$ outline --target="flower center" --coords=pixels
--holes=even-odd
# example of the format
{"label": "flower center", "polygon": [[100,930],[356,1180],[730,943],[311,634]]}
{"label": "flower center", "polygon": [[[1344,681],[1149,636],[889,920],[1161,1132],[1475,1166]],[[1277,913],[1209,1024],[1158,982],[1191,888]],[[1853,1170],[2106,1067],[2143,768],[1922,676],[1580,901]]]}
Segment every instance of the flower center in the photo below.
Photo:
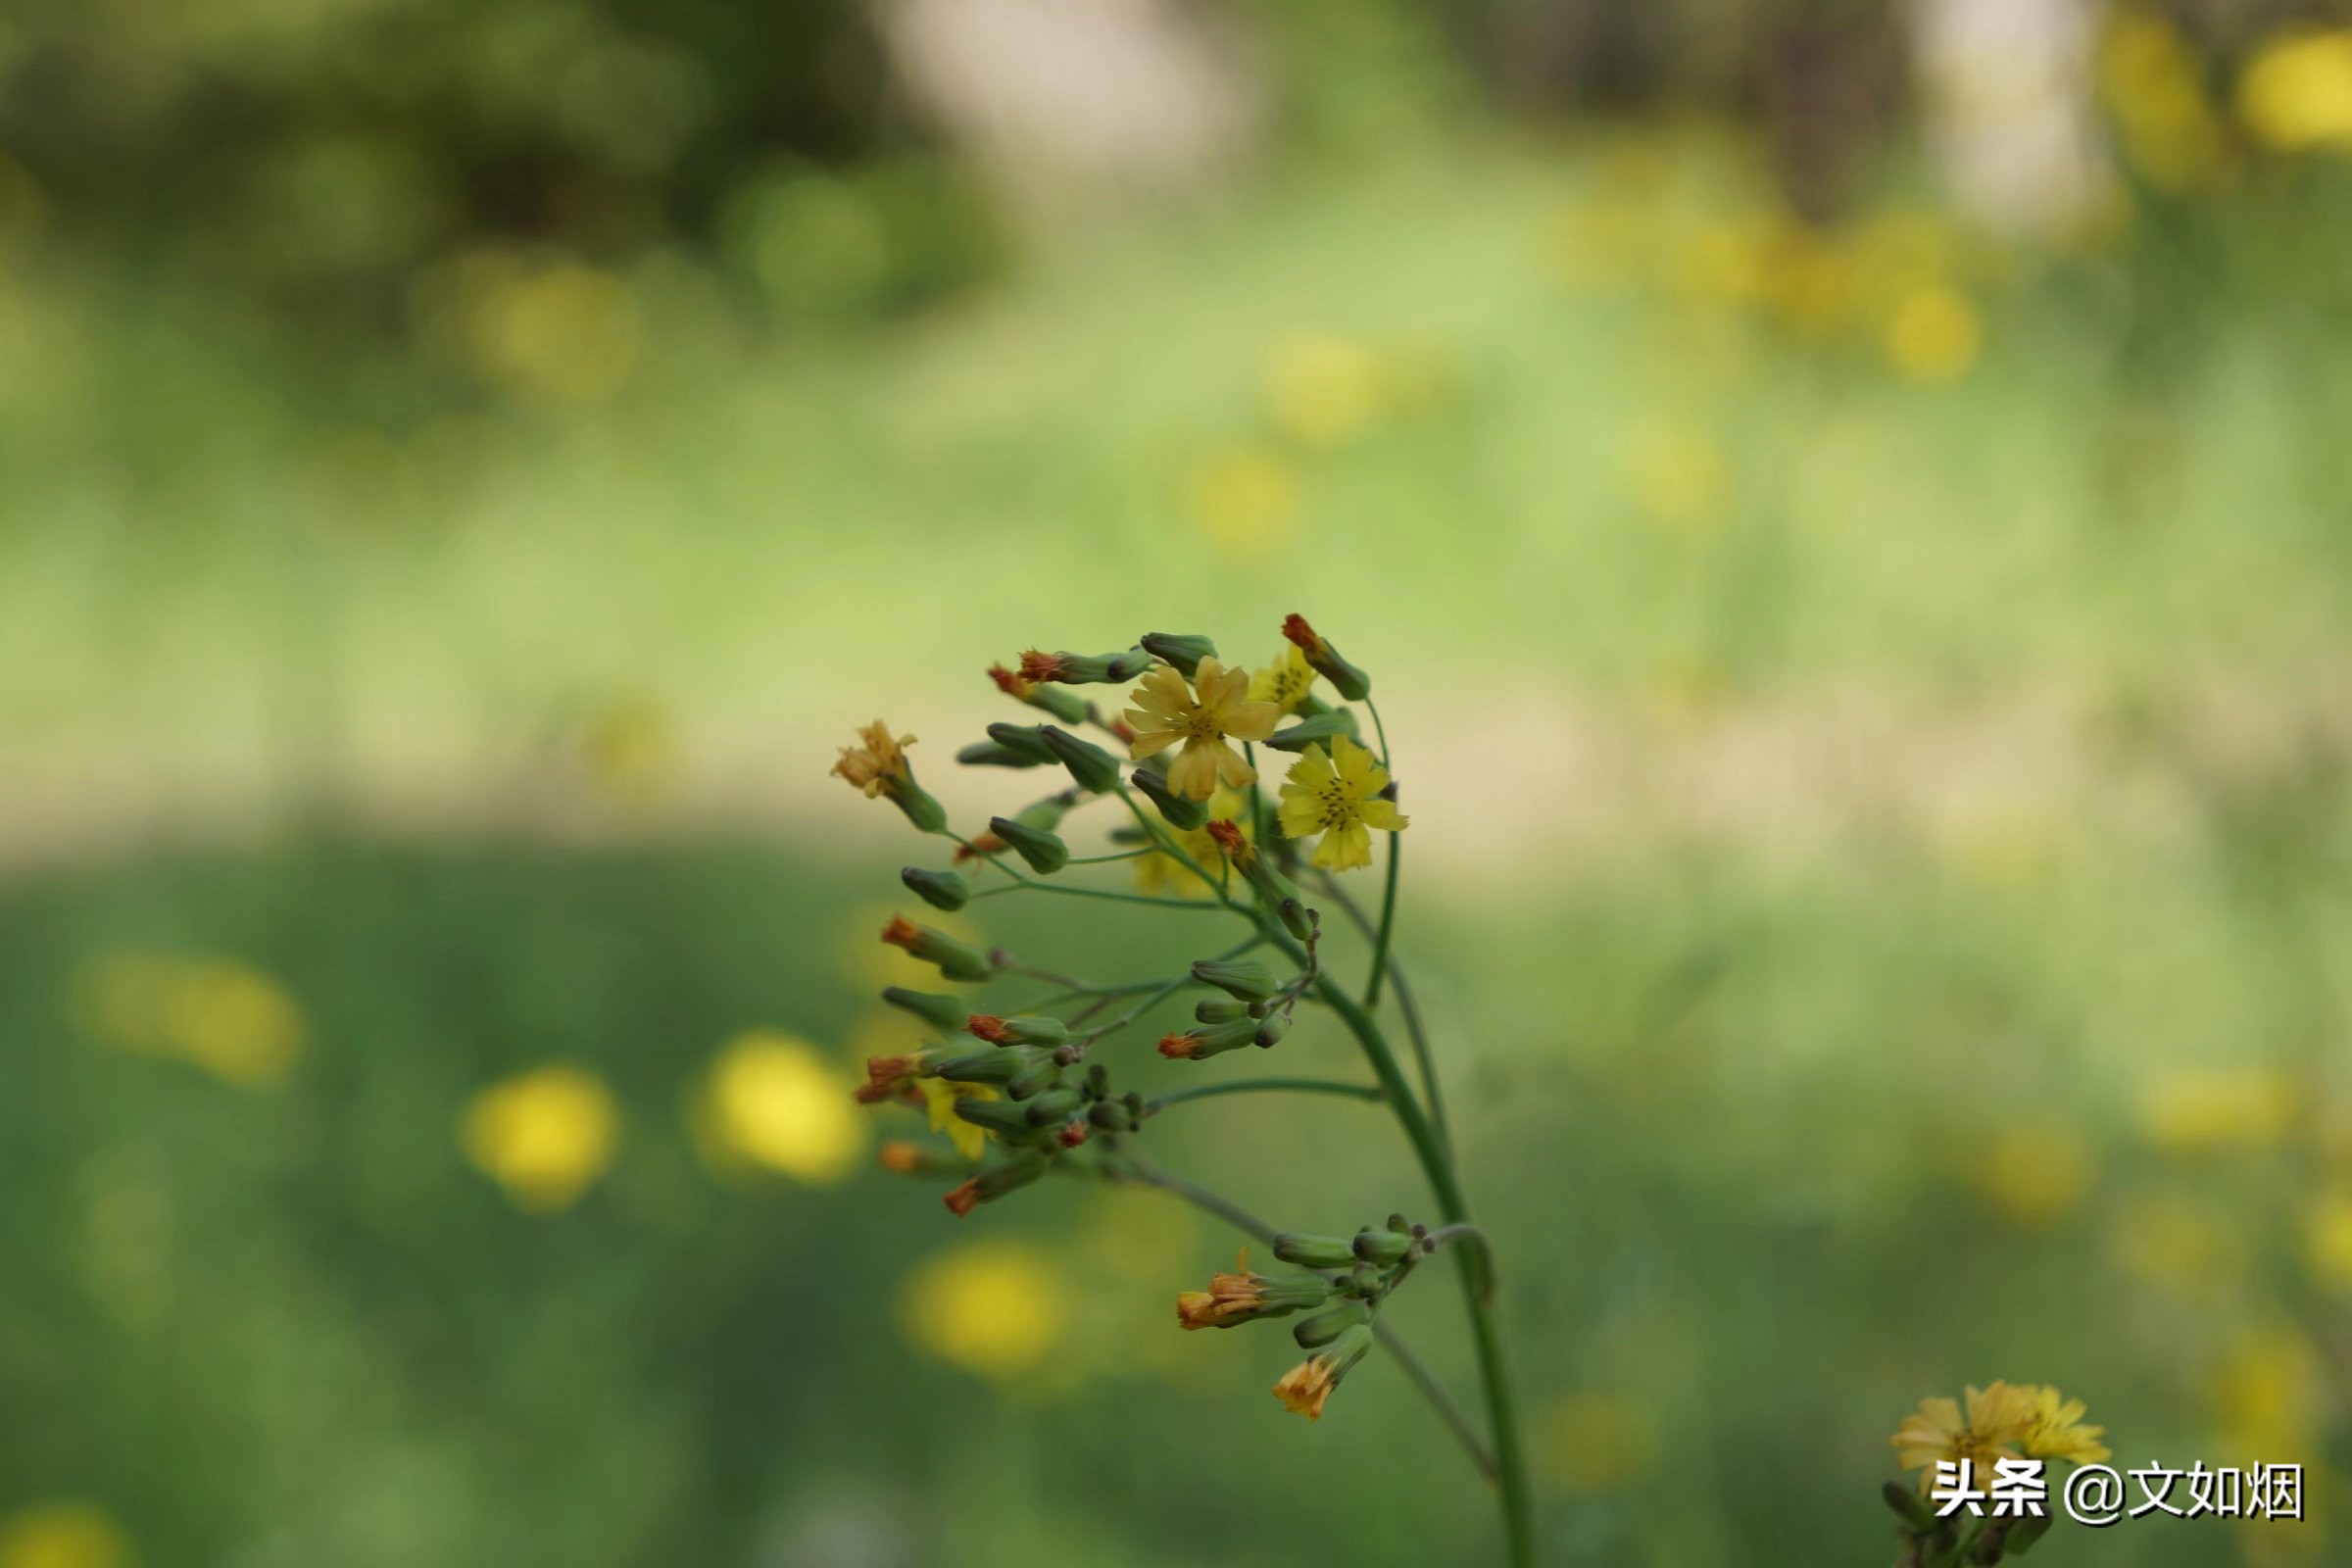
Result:
{"label": "flower center", "polygon": [[1319,787],[1317,794],[1319,825],[1325,830],[1349,826],[1357,819],[1358,813],[1355,802],[1341,779],[1334,777]]}

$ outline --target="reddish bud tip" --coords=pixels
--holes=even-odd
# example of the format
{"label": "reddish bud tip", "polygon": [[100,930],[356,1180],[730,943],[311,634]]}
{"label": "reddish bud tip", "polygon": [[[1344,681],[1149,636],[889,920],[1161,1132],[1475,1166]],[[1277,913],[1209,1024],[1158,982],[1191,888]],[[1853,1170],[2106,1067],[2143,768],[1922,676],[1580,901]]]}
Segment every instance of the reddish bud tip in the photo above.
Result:
{"label": "reddish bud tip", "polygon": [[1156,1048],[1159,1054],[1170,1059],[1190,1059],[1194,1054],[1196,1041],[1187,1033],[1170,1033],[1159,1040]]}
{"label": "reddish bud tip", "polygon": [[947,1208],[958,1218],[965,1217],[980,1200],[979,1183],[976,1177],[966,1181],[945,1195],[943,1200]]}

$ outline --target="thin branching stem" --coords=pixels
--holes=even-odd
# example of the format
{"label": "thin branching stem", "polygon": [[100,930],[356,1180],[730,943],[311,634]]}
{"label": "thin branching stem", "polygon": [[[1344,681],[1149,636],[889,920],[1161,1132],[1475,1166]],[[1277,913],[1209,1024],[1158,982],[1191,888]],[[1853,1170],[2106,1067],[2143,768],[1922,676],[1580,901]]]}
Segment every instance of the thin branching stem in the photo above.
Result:
{"label": "thin branching stem", "polygon": [[1226,1080],[1174,1092],[1149,1102],[1145,1107],[1145,1116],[1154,1115],[1169,1106],[1190,1102],[1237,1094],[1288,1092],[1339,1096],[1372,1102],[1384,1100],[1386,1093],[1380,1086],[1325,1079],[1290,1077]]}

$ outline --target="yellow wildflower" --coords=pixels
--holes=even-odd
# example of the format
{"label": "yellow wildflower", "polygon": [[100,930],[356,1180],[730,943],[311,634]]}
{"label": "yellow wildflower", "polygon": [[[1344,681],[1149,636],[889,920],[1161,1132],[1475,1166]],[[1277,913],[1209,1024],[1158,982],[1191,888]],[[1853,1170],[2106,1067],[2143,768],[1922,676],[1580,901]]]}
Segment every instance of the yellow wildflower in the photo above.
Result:
{"label": "yellow wildflower", "polygon": [[986,1086],[951,1082],[933,1076],[914,1080],[923,1098],[929,1125],[932,1131],[946,1135],[964,1159],[977,1161],[987,1149],[988,1136],[984,1129],[955,1114],[956,1103],[962,1099],[991,1100],[998,1098],[995,1090]]}
{"label": "yellow wildflower", "polygon": [[902,749],[916,742],[911,733],[893,738],[887,725],[879,718],[859,732],[863,746],[842,749],[832,773],[849,781],[869,799],[880,797],[894,780],[910,777]]}
{"label": "yellow wildflower", "polygon": [[123,1532],[106,1513],[87,1503],[62,1500],[28,1508],[0,1521],[0,1568],[126,1568],[133,1558],[132,1546]]}
{"label": "yellow wildflower", "polygon": [[844,1179],[858,1164],[867,1139],[867,1123],[854,1111],[844,1077],[808,1043],[790,1034],[754,1030],[730,1040],[711,1066],[704,1093],[704,1115],[715,1149],[737,1159],[809,1183],[828,1184]]}
{"label": "yellow wildflower", "polygon": [[1331,1392],[1369,1350],[1373,1340],[1369,1326],[1359,1323],[1345,1330],[1326,1347],[1284,1374],[1272,1391],[1289,1411],[1318,1420]]}
{"label": "yellow wildflower", "polygon": [[2039,1386],[2027,1389],[2032,1397],[2031,1416],[2019,1440],[2028,1458],[2063,1459],[2076,1463],[2091,1463],[2109,1458],[2111,1450],[2100,1443],[2104,1428],[2081,1424],[2086,1408],[2081,1400],[2064,1399],[2055,1387]]}
{"label": "yellow wildflower", "polygon": [[2016,1447],[2038,1413],[2038,1390],[1996,1382],[1984,1389],[1967,1388],[1965,1421],[1959,1404],[1946,1397],[1926,1398],[1890,1439],[1903,1469],[1923,1468],[1922,1491],[1932,1484],[1935,1464],[1947,1461],[1969,1461],[1983,1474],[1996,1457],[2018,1457]]}
{"label": "yellow wildflower", "polygon": [[2265,43],[2246,68],[2237,87],[2238,112],[2249,132],[2266,146],[2288,152],[2328,145],[2352,152],[2352,29],[2288,32]]}
{"label": "yellow wildflower", "polygon": [[1271,703],[1280,713],[1294,711],[1306,697],[1316,676],[1302,650],[1287,643],[1281,654],[1251,676],[1249,694],[1253,701]]}
{"label": "yellow wildflower", "polygon": [[461,1126],[461,1144],[469,1160],[503,1186],[517,1206],[531,1212],[555,1212],[571,1205],[611,1165],[618,1139],[619,1115],[612,1094],[597,1076],[578,1066],[559,1062],[509,1078],[480,1091],[466,1109]]}
{"label": "yellow wildflower", "polygon": [[1322,837],[1312,857],[1313,864],[1338,871],[1371,864],[1369,827],[1391,832],[1401,831],[1410,821],[1380,794],[1389,784],[1389,774],[1366,750],[1344,735],[1333,737],[1329,755],[1319,746],[1308,746],[1291,769],[1281,789],[1280,818],[1284,834],[1296,840],[1320,832]]}
{"label": "yellow wildflower", "polygon": [[1207,801],[1220,780],[1237,790],[1255,781],[1256,773],[1228,743],[1232,740],[1261,741],[1271,734],[1280,713],[1271,703],[1248,700],[1249,675],[1242,669],[1227,670],[1216,658],[1206,657],[1198,663],[1189,693],[1183,676],[1171,666],[1160,665],[1144,676],[1131,700],[1138,705],[1125,714],[1136,733],[1130,755],[1140,760],[1182,743],[1182,749],[1166,769],[1169,789],[1195,801]]}

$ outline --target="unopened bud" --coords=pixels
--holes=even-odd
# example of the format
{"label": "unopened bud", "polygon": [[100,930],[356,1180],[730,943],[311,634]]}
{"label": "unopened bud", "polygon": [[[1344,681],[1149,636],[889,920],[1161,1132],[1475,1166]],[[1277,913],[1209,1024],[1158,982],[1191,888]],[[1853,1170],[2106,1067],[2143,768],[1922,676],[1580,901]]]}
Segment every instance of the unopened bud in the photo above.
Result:
{"label": "unopened bud", "polygon": [[1087,1117],[1093,1125],[1106,1131],[1126,1131],[1134,1129],[1135,1119],[1132,1110],[1121,1102],[1099,1101],[1087,1108]]}
{"label": "unopened bud", "polygon": [[1209,822],[1207,830],[1229,862],[1250,883],[1264,906],[1278,916],[1292,935],[1304,942],[1313,936],[1315,923],[1297,887],[1273,865],[1243,834],[1237,823],[1227,820]]}
{"label": "unopened bud", "polygon": [[1025,1141],[1034,1130],[1028,1120],[1025,1105],[1015,1102],[975,1097],[958,1097],[953,1107],[954,1114],[961,1120],[995,1134],[1013,1137],[1017,1141]]}
{"label": "unopened bud", "polygon": [[1012,818],[999,816],[991,819],[990,830],[1001,838],[1039,874],[1052,874],[1067,864],[1070,856],[1066,844],[1055,834],[1028,826]]}
{"label": "unopened bud", "polygon": [[1145,635],[1140,641],[1145,650],[1171,664],[1189,679],[1193,676],[1200,661],[1204,657],[1214,658],[1218,654],[1214,642],[1204,636],[1152,632]]}
{"label": "unopened bud", "polygon": [[908,889],[933,906],[950,911],[961,908],[970,900],[969,886],[961,876],[954,872],[908,866],[902,869],[902,881]]}
{"label": "unopened bud", "polygon": [[1091,1135],[1090,1123],[1082,1116],[1072,1119],[1063,1125],[1056,1137],[1056,1142],[1064,1149],[1076,1148],[1085,1143]]}
{"label": "unopened bud", "polygon": [[1180,831],[1197,830],[1207,821],[1207,810],[1204,803],[1192,801],[1171,790],[1160,772],[1148,766],[1141,766],[1132,771],[1131,781],[1137,790],[1152,801],[1167,823]]}
{"label": "unopened bud", "polygon": [[938,929],[894,916],[881,932],[884,943],[903,949],[918,959],[935,964],[947,980],[972,983],[986,980],[992,972],[986,956],[974,948]]}
{"label": "unopened bud", "polygon": [[1913,1488],[1901,1482],[1887,1481],[1883,1485],[1881,1496],[1894,1513],[1916,1532],[1932,1530],[1936,1523],[1936,1517]]}
{"label": "unopened bud", "polygon": [[1308,717],[1270,736],[1263,744],[1275,750],[1291,753],[1301,753],[1307,746],[1344,736],[1353,739],[1355,734],[1353,723],[1341,710]]}
{"label": "unopened bud", "polygon": [[1114,788],[1120,780],[1119,764],[1106,751],[1056,726],[1045,725],[1038,731],[1048,747],[1066,768],[1079,786],[1093,793],[1104,793]]}
{"label": "unopened bud", "polygon": [[1385,1267],[1393,1265],[1402,1260],[1413,1245],[1409,1235],[1401,1235],[1390,1230],[1375,1230],[1368,1227],[1359,1231],[1353,1239],[1352,1250],[1355,1257],[1365,1262]]}
{"label": "unopened bud", "polygon": [[909,1140],[887,1140],[878,1149],[878,1162],[881,1168],[895,1174],[913,1176],[961,1175],[969,1170],[971,1163],[951,1151]]}
{"label": "unopened bud", "polygon": [[1234,998],[1252,1002],[1270,999],[1281,990],[1281,983],[1266,966],[1253,960],[1198,960],[1190,966],[1193,979],[1226,992]]}
{"label": "unopened bud", "polygon": [[1086,716],[1086,700],[1059,687],[1023,678],[1018,672],[1000,664],[991,667],[988,673],[1002,691],[1019,701],[1042,710],[1066,723],[1083,722]]}
{"label": "unopened bud", "polygon": [[945,1201],[950,1211],[959,1217],[966,1215],[976,1204],[993,1201],[1038,1179],[1047,1169],[1048,1157],[1034,1152],[1025,1152],[979,1173],[946,1195]]}
{"label": "unopened bud", "polygon": [[962,1027],[969,1015],[964,1004],[957,998],[893,986],[882,990],[881,998],[884,1002],[910,1013],[942,1031],[953,1031]]}
{"label": "unopened bud", "polygon": [[1288,1012],[1272,1012],[1256,1020],[1251,1043],[1261,1048],[1270,1048],[1279,1042],[1289,1027],[1290,1016]]}
{"label": "unopened bud", "polygon": [[989,1014],[972,1013],[966,1016],[963,1026],[968,1033],[993,1045],[1052,1047],[1060,1045],[1068,1039],[1068,1030],[1061,1020],[1048,1015],[1020,1015],[1005,1017]]}
{"label": "unopened bud", "polygon": [[956,754],[956,760],[963,765],[1025,768],[1041,765],[1042,760],[991,741],[967,744]]}
{"label": "unopened bud", "polygon": [[1351,702],[1366,699],[1370,689],[1369,676],[1346,661],[1328,641],[1315,632],[1302,615],[1293,613],[1287,616],[1282,629],[1285,637],[1301,650],[1311,667],[1331,682],[1343,698]]}
{"label": "unopened bud", "polygon": [[1320,1269],[1346,1269],[1355,1262],[1351,1242],[1346,1238],[1306,1233],[1284,1233],[1274,1237],[1273,1250],[1278,1258],[1299,1266]]}
{"label": "unopened bud", "polygon": [[1027,1123],[1032,1128],[1054,1127],[1064,1123],[1083,1110],[1083,1099],[1076,1091],[1066,1088],[1053,1088],[1040,1093],[1024,1106]]}
{"label": "unopened bud", "polygon": [[1019,675],[1030,682],[1069,684],[1123,684],[1135,680],[1151,667],[1152,656],[1139,648],[1101,656],[1081,656],[1064,651],[1053,653],[1031,650],[1021,656]]}
{"label": "unopened bud", "polygon": [[1162,1037],[1157,1048],[1161,1054],[1171,1059],[1199,1060],[1253,1044],[1258,1024],[1253,1020],[1245,1017],[1233,1021],[1200,1026],[1188,1031],[1173,1033]]}
{"label": "unopened bud", "polygon": [[1292,1332],[1295,1342],[1303,1349],[1315,1349],[1331,1344],[1347,1331],[1368,1321],[1368,1312],[1360,1301],[1344,1301],[1300,1320],[1294,1325]]}
{"label": "unopened bud", "polygon": [[[988,1049],[943,1057],[933,1067],[934,1075],[952,1082],[988,1085],[1006,1089],[1013,1099],[1025,1099],[1054,1079],[1056,1067],[1051,1052],[1035,1047],[1017,1047],[1006,1049]],[[1022,1086],[1028,1086],[1027,1095],[1021,1092]]]}
{"label": "unopened bud", "polygon": [[1030,760],[1034,765],[1050,765],[1058,760],[1040,736],[1040,726],[994,722],[986,726],[992,742]]}
{"label": "unopened bud", "polygon": [[1232,999],[1206,999],[1196,1004],[1195,1013],[1197,1021],[1203,1024],[1225,1023],[1251,1016],[1251,1004]]}

